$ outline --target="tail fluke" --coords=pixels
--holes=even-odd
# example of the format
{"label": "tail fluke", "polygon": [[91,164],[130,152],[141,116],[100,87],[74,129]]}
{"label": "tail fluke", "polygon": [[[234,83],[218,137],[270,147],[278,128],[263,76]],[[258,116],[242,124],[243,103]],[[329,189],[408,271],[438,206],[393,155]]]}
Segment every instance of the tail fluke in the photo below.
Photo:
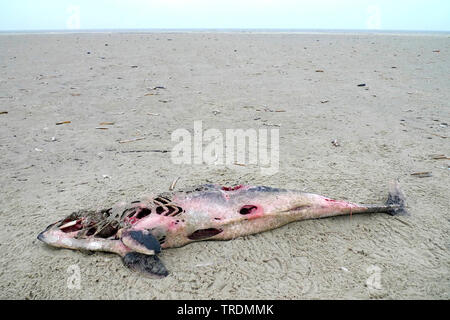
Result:
{"label": "tail fluke", "polygon": [[393,216],[398,215],[410,215],[408,211],[406,209],[406,199],[403,193],[400,189],[399,185],[396,181],[390,188],[389,195],[385,205],[389,207],[389,209],[387,213]]}

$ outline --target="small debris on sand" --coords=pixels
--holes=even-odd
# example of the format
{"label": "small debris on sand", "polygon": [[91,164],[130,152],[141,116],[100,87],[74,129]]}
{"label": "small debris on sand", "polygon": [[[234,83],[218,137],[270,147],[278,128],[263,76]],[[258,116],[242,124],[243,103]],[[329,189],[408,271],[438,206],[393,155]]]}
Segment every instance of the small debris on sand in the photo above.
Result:
{"label": "small debris on sand", "polygon": [[139,137],[135,138],[126,140],[117,141],[120,143],[125,143],[132,142],[145,139],[145,137]]}
{"label": "small debris on sand", "polygon": [[112,122],[100,122],[99,125],[113,125],[116,123]]}
{"label": "small debris on sand", "polygon": [[328,100],[322,100],[320,101],[322,104],[327,103],[330,101]]}
{"label": "small debris on sand", "polygon": [[60,122],[57,122],[56,125],[69,124],[72,122],[70,121],[64,121]]}
{"label": "small debris on sand", "polygon": [[169,188],[169,191],[173,191],[175,188],[176,183],[177,183],[180,178],[181,177],[178,177],[174,179]]}
{"label": "small debris on sand", "polygon": [[[273,112],[286,112],[286,110],[282,110],[282,109],[275,110],[268,108],[264,107],[263,109],[255,109],[255,111]],[[247,108],[252,108],[250,107],[244,107]]]}
{"label": "small debris on sand", "polygon": [[[448,138],[449,137],[445,136],[429,132],[427,132],[428,134],[436,136],[444,139]],[[425,129],[424,131],[426,132]],[[431,137],[430,138],[431,140]]]}
{"label": "small debris on sand", "polygon": [[315,72],[318,72],[323,73],[325,71],[318,69],[320,70],[315,70]]}
{"label": "small debris on sand", "polygon": [[0,111],[0,114],[8,114],[8,111]]}
{"label": "small debris on sand", "polygon": [[340,144],[337,139],[332,140],[331,142],[333,146],[338,147],[340,146]]}
{"label": "small debris on sand", "polygon": [[431,155],[431,159],[438,160],[444,159],[445,160],[450,160],[450,157],[447,156],[442,154],[443,155]]}
{"label": "small debris on sand", "polygon": [[119,151],[122,153],[141,153],[150,152],[163,153],[167,153],[170,151],[166,150],[152,149],[154,150],[131,150]]}
{"label": "small debris on sand", "polygon": [[411,225],[405,221],[397,217],[394,217],[394,219],[407,226],[411,227]]}
{"label": "small debris on sand", "polygon": [[[211,262],[206,262],[208,263],[204,263],[196,264],[195,267],[204,267],[211,266],[214,264]],[[234,51],[236,51],[235,49]]]}
{"label": "small debris on sand", "polygon": [[415,176],[420,178],[431,177],[432,175],[432,173],[430,172],[414,172],[416,173],[411,173],[412,176]]}
{"label": "small debris on sand", "polygon": [[81,96],[81,94],[79,93],[72,93],[69,95],[74,96]]}
{"label": "small debris on sand", "polygon": [[265,123],[263,123],[263,125],[268,126],[277,127],[281,127],[281,125],[279,124]]}
{"label": "small debris on sand", "polygon": [[155,113],[150,113],[152,112],[146,114],[148,114],[149,115],[154,116],[158,116],[161,114]]}
{"label": "small debris on sand", "polygon": [[364,87],[367,85],[365,83],[361,83],[361,84],[356,85],[359,87]]}
{"label": "small debris on sand", "polygon": [[94,129],[107,130],[110,128],[104,127],[97,127]]}

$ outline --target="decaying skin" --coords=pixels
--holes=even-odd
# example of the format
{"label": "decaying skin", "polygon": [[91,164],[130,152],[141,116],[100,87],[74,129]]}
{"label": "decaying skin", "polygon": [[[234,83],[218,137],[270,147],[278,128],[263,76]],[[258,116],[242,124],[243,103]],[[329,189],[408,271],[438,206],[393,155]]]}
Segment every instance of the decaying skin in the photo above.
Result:
{"label": "decaying skin", "polygon": [[97,211],[78,211],[49,226],[37,238],[52,246],[74,249],[112,252],[121,255],[126,266],[149,275],[166,276],[168,272],[156,255],[162,249],[182,246],[194,241],[205,240],[226,240],[273,229],[294,221],[308,219],[350,214],[384,212],[392,215],[406,213],[404,198],[397,186],[389,194],[388,200],[384,206],[368,206],[330,199],[319,195],[290,190],[259,186],[246,186],[224,187],[217,185],[205,185],[193,190],[172,192],[129,203],[120,203],[109,209]]}

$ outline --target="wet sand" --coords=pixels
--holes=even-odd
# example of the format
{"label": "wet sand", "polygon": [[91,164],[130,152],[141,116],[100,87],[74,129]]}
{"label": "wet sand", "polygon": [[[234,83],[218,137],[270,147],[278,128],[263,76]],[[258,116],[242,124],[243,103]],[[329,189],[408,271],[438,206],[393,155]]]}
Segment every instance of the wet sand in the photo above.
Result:
{"label": "wet sand", "polygon": [[[448,159],[432,159],[437,155],[450,156],[450,39],[447,35],[303,34],[200,33],[94,34],[0,34],[0,113],[0,136],[0,243],[1,247],[0,297],[4,299],[241,299],[450,299],[449,215],[450,173]],[[398,178],[407,198],[411,216],[393,217],[384,214],[360,215],[296,222],[275,230],[226,242],[198,242],[181,248],[164,250],[160,256],[172,274],[161,280],[144,278],[125,268],[117,255],[102,253],[90,254],[48,247],[35,238],[46,226],[78,209],[87,208],[105,208],[117,202],[167,190],[173,178],[181,176],[177,188],[213,182],[228,185],[241,183],[298,189],[360,203],[382,203],[386,197],[389,183]],[[280,128],[280,171],[272,176],[262,175],[259,167],[254,165],[232,167],[172,164],[170,154],[150,150],[172,150],[171,132],[179,128],[193,129],[194,121],[202,120],[204,129]],[[417,172],[431,172],[431,176],[422,178],[410,174]],[[80,277],[79,289],[72,285],[78,269]],[[118,142],[135,138],[146,138],[126,143]],[[331,144],[335,138],[341,146]]]}

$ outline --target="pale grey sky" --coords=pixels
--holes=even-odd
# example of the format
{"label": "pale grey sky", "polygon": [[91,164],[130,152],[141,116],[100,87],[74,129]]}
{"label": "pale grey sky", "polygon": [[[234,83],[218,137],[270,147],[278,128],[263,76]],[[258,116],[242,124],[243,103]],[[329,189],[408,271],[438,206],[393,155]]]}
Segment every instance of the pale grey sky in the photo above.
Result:
{"label": "pale grey sky", "polygon": [[429,31],[450,31],[450,0],[317,0],[313,1],[299,0],[38,0],[0,0],[0,30],[42,30],[117,29],[178,28],[238,28],[242,29],[255,28],[322,29],[418,30]]}

